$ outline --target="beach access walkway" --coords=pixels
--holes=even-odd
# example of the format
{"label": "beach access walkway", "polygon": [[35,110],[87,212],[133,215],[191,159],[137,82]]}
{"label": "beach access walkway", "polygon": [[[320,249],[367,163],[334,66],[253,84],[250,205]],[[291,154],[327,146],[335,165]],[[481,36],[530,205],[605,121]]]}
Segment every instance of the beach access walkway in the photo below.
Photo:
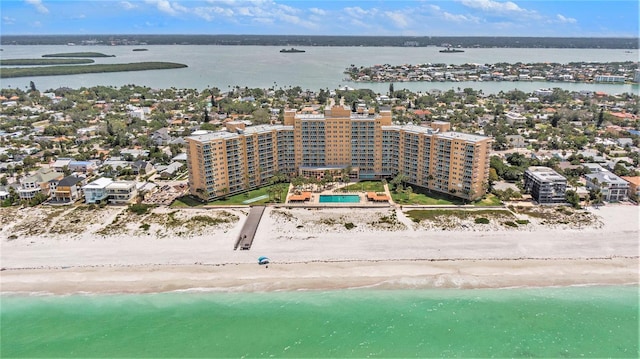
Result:
{"label": "beach access walkway", "polygon": [[249,250],[251,247],[258,226],[265,209],[265,206],[253,206],[250,210],[249,214],[246,221],[243,226],[243,227],[235,244],[234,249],[235,251],[239,248],[242,250]]}

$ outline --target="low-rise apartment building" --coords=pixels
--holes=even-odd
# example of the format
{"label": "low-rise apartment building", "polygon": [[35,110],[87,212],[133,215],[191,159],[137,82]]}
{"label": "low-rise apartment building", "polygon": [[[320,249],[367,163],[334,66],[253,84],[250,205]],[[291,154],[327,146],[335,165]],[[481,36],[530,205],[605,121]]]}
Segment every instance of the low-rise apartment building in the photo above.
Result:
{"label": "low-rise apartment building", "polygon": [[524,188],[526,192],[531,194],[533,200],[540,204],[558,204],[566,202],[565,196],[567,184],[566,178],[562,176],[552,169],[547,167],[536,166],[534,167],[529,167],[524,174]]}

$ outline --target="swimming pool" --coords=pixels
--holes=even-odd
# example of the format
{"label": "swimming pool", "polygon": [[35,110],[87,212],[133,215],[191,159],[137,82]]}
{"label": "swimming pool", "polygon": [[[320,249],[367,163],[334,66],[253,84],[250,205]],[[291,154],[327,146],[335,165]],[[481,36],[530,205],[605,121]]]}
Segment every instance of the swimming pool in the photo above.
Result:
{"label": "swimming pool", "polygon": [[319,198],[319,202],[322,203],[359,203],[360,199],[359,195],[320,195]]}

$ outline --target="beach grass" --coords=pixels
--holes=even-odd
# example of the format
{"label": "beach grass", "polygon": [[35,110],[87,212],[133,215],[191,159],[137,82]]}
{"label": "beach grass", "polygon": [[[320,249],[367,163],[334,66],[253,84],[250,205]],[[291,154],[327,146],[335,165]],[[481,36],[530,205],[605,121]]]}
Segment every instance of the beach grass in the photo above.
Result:
{"label": "beach grass", "polygon": [[441,217],[453,217],[465,220],[465,219],[494,218],[509,220],[515,219],[515,215],[507,210],[492,210],[494,209],[486,210],[442,209],[428,209],[424,210],[409,210],[405,214],[415,222],[420,222],[424,220],[436,220]]}

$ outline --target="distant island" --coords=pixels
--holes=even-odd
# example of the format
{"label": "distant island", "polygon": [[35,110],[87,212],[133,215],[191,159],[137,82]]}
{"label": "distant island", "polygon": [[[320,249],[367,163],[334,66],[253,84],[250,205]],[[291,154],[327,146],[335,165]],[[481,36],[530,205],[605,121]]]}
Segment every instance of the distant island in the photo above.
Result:
{"label": "distant island", "polygon": [[72,53],[62,53],[46,54],[41,56],[44,57],[66,57],[87,58],[94,58],[111,57],[115,57],[115,55],[107,55],[102,53],[94,52],[76,52]]}
{"label": "distant island", "polygon": [[297,49],[292,47],[293,48],[287,49],[282,49],[281,48],[280,53],[303,53],[306,51],[304,50]]}
{"label": "distant island", "polygon": [[64,65],[85,64],[94,63],[95,61],[91,59],[68,59],[58,58],[40,59],[0,59],[0,66],[26,66],[59,65]]}
{"label": "distant island", "polygon": [[0,45],[65,45],[69,43],[80,44],[80,46],[104,45],[115,46],[136,45],[140,46],[153,45],[218,45],[285,46],[365,46],[410,47],[442,46],[449,43],[453,47],[470,48],[492,48],[496,47],[515,48],[586,48],[619,49],[639,49],[639,37],[633,37],[506,37],[458,36],[319,36],[297,35],[136,35],[123,34],[117,35],[88,35],[3,35],[0,39]]}
{"label": "distant island", "polygon": [[114,64],[104,64],[77,66],[54,66],[27,68],[3,68],[0,74],[0,78],[9,78],[33,76],[45,76],[68,75],[91,73],[122,72],[127,71],[137,71],[167,69],[184,68],[188,65],[178,63],[164,62],[142,62],[138,63]]}

